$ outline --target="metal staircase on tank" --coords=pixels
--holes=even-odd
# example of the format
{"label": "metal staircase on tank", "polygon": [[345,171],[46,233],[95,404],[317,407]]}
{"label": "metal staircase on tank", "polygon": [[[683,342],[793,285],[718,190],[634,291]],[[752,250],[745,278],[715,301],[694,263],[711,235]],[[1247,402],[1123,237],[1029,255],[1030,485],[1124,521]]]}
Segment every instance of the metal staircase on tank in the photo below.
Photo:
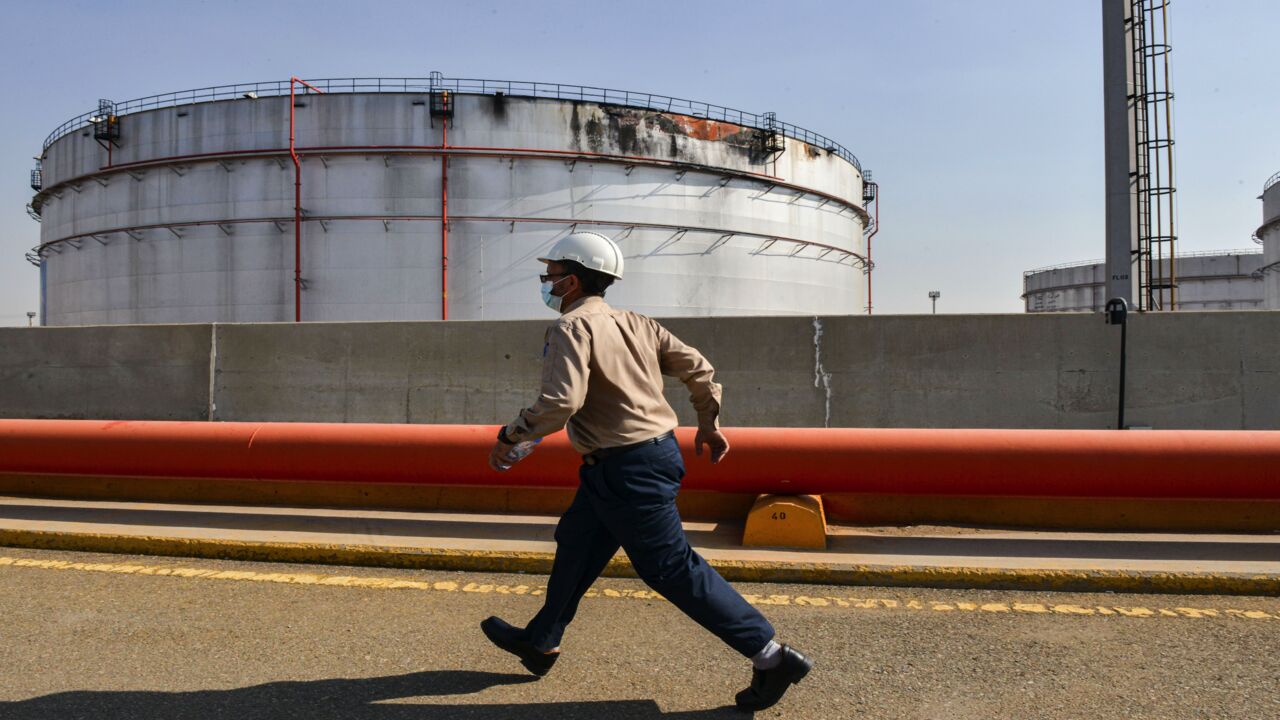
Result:
{"label": "metal staircase on tank", "polygon": [[776,118],[776,112],[764,112],[763,116],[763,127],[758,130],[757,138],[761,152],[767,156],[775,156],[784,153],[786,137]]}
{"label": "metal staircase on tank", "polygon": [[97,114],[88,120],[94,126],[93,135],[94,139],[105,148],[112,144],[118,146],[120,135],[119,118],[116,112],[115,103],[106,99],[100,99]]}
{"label": "metal staircase on tank", "polygon": [[[38,194],[43,188],[43,176],[42,161],[37,158],[35,168],[30,171],[30,188]],[[37,204],[38,200],[34,200],[30,203],[27,203],[25,208],[27,213],[30,218],[38,222],[42,220],[39,208]]]}
{"label": "metal staircase on tank", "polygon": [[1132,0],[1132,20],[1133,86],[1129,100],[1133,103],[1137,234],[1138,304],[1140,310],[1174,310],[1177,306],[1177,281],[1175,264],[1176,220],[1172,126],[1172,105],[1174,97],[1169,80],[1168,0]]}
{"label": "metal staircase on tank", "polygon": [[439,118],[451,125],[454,112],[454,100],[453,93],[445,87],[442,73],[433,70],[430,75],[429,95],[430,99],[429,111],[432,127],[434,127],[434,120]]}

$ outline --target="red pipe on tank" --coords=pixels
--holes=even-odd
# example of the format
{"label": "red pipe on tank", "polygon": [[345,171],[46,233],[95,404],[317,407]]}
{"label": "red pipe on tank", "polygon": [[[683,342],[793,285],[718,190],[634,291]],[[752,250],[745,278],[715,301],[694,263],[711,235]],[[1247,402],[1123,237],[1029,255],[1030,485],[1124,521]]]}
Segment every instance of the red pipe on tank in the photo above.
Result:
{"label": "red pipe on tank", "polygon": [[[802,494],[849,493],[1049,497],[1280,500],[1280,431],[1158,431],[1119,433],[1103,430],[729,428],[725,432],[734,447],[726,460],[715,466],[691,453],[695,429],[682,427],[677,434],[687,462],[686,489],[726,492]],[[469,486],[574,487],[578,482],[576,470],[581,461],[562,432],[547,438],[533,455],[506,473],[496,473],[486,464],[497,426],[52,420],[0,420],[0,474],[360,482]]]}
{"label": "red pipe on tank", "polygon": [[443,131],[441,146],[442,184],[441,216],[442,270],[442,320],[448,320],[447,278],[448,274],[448,216],[447,209],[448,187],[448,172],[449,157],[447,151],[447,132],[450,119],[445,116],[442,127]]}
{"label": "red pipe on tank", "polygon": [[294,167],[294,184],[295,188],[294,209],[295,249],[295,322],[301,321],[301,198],[301,185],[300,162],[299,156],[296,151],[295,138],[295,88],[297,84],[301,84],[310,89],[322,94],[321,90],[295,76],[291,76],[290,81],[289,110],[289,151]]}

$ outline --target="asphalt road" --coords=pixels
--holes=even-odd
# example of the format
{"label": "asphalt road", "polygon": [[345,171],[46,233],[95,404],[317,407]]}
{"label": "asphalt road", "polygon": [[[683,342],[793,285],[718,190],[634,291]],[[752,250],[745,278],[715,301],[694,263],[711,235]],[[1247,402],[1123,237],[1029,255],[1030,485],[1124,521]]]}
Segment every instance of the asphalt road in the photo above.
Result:
{"label": "asphalt road", "polygon": [[[585,600],[556,667],[541,681],[526,674],[513,658],[487,645],[476,624],[491,613],[521,625],[537,610],[542,577],[247,563],[0,548],[0,719],[191,718],[421,719],[458,718],[744,718],[727,706],[749,679],[749,664],[633,580],[603,580]],[[1273,598],[1140,596],[742,584],[780,630],[780,638],[814,657],[815,670],[776,707],[759,717],[972,719],[1147,718],[1280,718],[1280,600]]]}

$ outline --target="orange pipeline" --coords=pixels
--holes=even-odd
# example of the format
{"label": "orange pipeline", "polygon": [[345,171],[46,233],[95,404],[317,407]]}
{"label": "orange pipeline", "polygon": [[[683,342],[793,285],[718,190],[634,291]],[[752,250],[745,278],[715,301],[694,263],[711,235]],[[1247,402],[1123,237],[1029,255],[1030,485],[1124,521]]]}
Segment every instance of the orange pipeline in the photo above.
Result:
{"label": "orange pipeline", "polygon": [[[693,454],[693,429],[681,428],[678,435],[688,470],[684,485],[687,489],[755,493],[861,493],[995,496],[1247,499],[1280,499],[1280,431],[1154,431],[726,428],[733,449],[725,462],[715,466]],[[548,438],[530,458],[503,474],[486,467],[497,426],[46,420],[0,420],[0,474],[29,474],[366,482],[477,486],[575,487],[580,460],[562,432]]]}

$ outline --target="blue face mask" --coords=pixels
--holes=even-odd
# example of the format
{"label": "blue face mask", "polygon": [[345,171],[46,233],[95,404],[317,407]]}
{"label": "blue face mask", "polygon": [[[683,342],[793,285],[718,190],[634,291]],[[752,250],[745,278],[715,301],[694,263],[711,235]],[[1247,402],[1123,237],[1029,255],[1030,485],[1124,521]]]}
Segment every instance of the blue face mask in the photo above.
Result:
{"label": "blue face mask", "polygon": [[548,281],[541,284],[541,293],[543,301],[552,311],[560,312],[563,299],[564,298],[552,295],[552,289],[560,282],[568,278],[566,277],[554,282]]}

